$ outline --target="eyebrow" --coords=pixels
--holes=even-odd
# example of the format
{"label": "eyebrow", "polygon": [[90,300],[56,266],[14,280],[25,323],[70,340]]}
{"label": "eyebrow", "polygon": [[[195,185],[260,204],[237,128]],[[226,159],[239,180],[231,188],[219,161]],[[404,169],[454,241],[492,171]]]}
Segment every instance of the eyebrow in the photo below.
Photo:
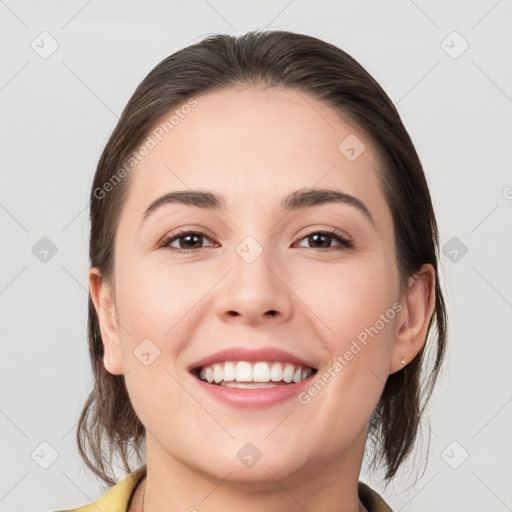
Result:
{"label": "eyebrow", "polygon": [[[302,210],[311,207],[332,203],[342,203],[357,208],[375,227],[375,222],[373,217],[369,210],[362,201],[355,197],[340,191],[332,189],[303,188],[295,191],[284,197],[280,204],[281,211],[288,212]],[[146,219],[154,212],[165,205],[174,204],[181,204],[214,211],[225,210],[227,204],[224,197],[209,191],[191,190],[183,190],[168,193],[154,200],[145,211],[143,215],[142,222]]]}

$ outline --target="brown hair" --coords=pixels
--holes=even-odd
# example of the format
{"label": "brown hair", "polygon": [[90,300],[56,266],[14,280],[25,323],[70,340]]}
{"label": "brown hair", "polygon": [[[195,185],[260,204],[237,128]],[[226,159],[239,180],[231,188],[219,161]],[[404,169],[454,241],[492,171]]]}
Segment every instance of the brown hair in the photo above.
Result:
{"label": "brown hair", "polygon": [[[425,342],[415,358],[400,370],[388,376],[381,398],[370,420],[368,436],[375,448],[371,468],[384,465],[386,484],[394,477],[399,467],[410,455],[420,428],[425,406],[431,395],[445,352],[447,329],[447,316],[438,273],[439,235],[429,190],[419,157],[395,107],[382,88],[356,60],[336,46],[311,36],[291,32],[257,30],[238,37],[227,35],[212,35],[167,57],[154,68],[139,85],[128,102],[101,155],[94,178],[90,200],[90,265],[99,269],[103,278],[108,281],[112,276],[115,234],[127,188],[127,178],[119,180],[121,168],[163,115],[201,94],[251,85],[271,87],[280,86],[306,93],[327,103],[371,141],[381,162],[377,170],[382,189],[393,217],[396,261],[402,290],[406,290],[409,279],[427,262],[435,269],[435,309],[430,319]],[[114,455],[120,457],[127,472],[132,472],[128,462],[132,447],[140,461],[141,444],[145,439],[145,430],[131,404],[123,375],[111,375],[103,366],[103,346],[96,312],[89,296],[89,348],[95,383],[80,416],[77,433],[79,451],[87,466],[109,486],[115,484],[112,474]],[[430,339],[430,332],[435,323],[437,330],[436,339]],[[113,184],[105,195],[106,183]]]}

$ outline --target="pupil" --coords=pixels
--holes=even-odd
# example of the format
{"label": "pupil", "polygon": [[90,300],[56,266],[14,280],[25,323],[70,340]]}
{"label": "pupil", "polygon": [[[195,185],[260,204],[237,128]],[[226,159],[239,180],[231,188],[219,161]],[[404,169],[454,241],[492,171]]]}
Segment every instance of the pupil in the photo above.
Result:
{"label": "pupil", "polygon": [[315,234],[317,235],[313,235],[313,239],[315,240],[315,243],[318,242],[318,238],[320,237],[323,238],[327,238],[327,235],[319,234]]}
{"label": "pupil", "polygon": [[192,245],[195,243],[190,241],[192,240],[190,239],[199,238],[200,235],[195,235],[191,234],[193,235],[186,235],[184,238],[184,239],[186,242],[187,246]]}

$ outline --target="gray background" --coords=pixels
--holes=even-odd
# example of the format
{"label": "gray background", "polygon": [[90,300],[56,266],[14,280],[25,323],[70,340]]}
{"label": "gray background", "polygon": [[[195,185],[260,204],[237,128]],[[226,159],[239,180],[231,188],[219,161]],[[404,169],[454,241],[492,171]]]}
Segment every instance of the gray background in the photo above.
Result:
{"label": "gray background", "polygon": [[[427,470],[411,490],[400,476],[385,492],[377,477],[360,476],[381,493],[395,511],[512,511],[512,393],[510,328],[512,308],[512,171],[511,117],[512,89],[512,5],[510,1],[333,1],[279,0],[258,2],[219,0],[196,0],[189,2],[44,1],[0,1],[1,44],[0,97],[2,111],[0,145],[1,169],[0,218],[2,233],[0,273],[1,341],[0,474],[0,511],[52,510],[83,505],[96,499],[104,492],[82,462],[75,445],[75,429],[80,410],[92,383],[86,337],[88,214],[88,194],[98,157],[122,110],[138,83],[162,58],[214,32],[241,33],[264,26],[308,33],[338,45],[357,59],[378,80],[395,103],[422,159],[431,189],[442,238],[441,275],[448,306],[450,326],[446,365],[430,408],[431,440]],[[427,447],[425,439],[414,460],[421,460]],[[49,56],[53,44],[59,47]]]}

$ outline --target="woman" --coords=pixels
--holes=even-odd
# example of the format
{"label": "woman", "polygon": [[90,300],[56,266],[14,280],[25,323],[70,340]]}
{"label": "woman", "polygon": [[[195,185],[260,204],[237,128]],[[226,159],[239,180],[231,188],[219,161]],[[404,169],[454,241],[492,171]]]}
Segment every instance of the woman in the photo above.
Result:
{"label": "woman", "polygon": [[[372,454],[371,469],[383,466],[388,484],[412,451],[426,404],[440,369],[446,342],[446,312],[437,269],[438,231],[430,195],[420,160],[394,106],[380,86],[355,60],[337,47],[310,36],[281,31],[256,31],[237,37],[217,34],[175,53],[157,65],[141,83],[129,101],[100,158],[91,193],[89,338],[95,385],[83,409],[77,433],[80,452],[87,465],[112,488],[93,504],[78,509],[158,512],[180,510],[391,511],[379,493],[358,480],[365,451]],[[112,476],[113,457],[120,456],[128,475],[117,484]],[[140,465],[142,450],[147,462],[133,471],[127,459],[135,452]],[[436,338],[428,337],[435,323]]]}

